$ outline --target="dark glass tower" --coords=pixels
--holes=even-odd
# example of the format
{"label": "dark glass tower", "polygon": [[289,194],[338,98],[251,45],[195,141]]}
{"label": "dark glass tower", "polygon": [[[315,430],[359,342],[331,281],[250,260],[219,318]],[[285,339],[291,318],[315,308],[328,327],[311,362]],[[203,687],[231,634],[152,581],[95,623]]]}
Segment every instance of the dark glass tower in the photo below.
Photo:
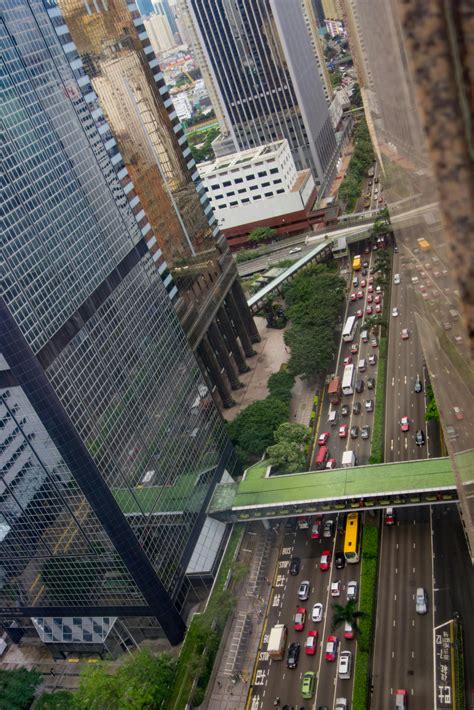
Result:
{"label": "dark glass tower", "polygon": [[150,230],[141,228],[142,208],[134,213],[121,182],[127,172],[104,117],[90,108],[80,88],[88,80],[70,42],[63,42],[63,19],[38,1],[8,0],[0,17],[3,182],[1,192],[3,217],[0,384],[0,604],[3,620],[32,617],[43,639],[90,643],[105,635],[118,617],[156,618],[172,644],[180,641],[185,627],[180,615],[186,570],[202,533],[207,503],[233,452],[196,360],[171,302],[176,291],[160,250],[149,252]]}

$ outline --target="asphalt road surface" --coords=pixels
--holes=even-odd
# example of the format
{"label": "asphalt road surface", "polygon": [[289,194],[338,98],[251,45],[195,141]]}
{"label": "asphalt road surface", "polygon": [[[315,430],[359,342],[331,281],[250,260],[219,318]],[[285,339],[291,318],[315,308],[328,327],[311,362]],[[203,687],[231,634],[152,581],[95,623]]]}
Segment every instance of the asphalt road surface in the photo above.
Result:
{"label": "asphalt road surface", "polygon": [[[410,710],[426,710],[434,707],[433,652],[433,631],[434,627],[433,596],[432,544],[430,506],[397,510],[397,523],[392,526],[382,525],[375,645],[372,683],[374,688],[370,706],[374,710],[394,710],[394,694],[397,689],[406,689],[410,695],[408,703]],[[415,591],[418,586],[424,587],[428,595],[428,614],[419,616],[415,610]]]}
{"label": "asphalt road surface", "polygon": [[[351,701],[353,680],[342,680],[337,677],[337,662],[328,662],[323,659],[327,635],[331,633],[332,604],[335,600],[345,604],[347,583],[352,580],[359,581],[360,565],[347,565],[343,570],[337,570],[332,563],[329,571],[324,572],[319,569],[319,561],[323,550],[328,549],[332,552],[342,549],[343,541],[342,535],[336,532],[330,539],[311,540],[310,530],[297,530],[287,528],[273,583],[274,587],[254,678],[252,710],[269,710],[274,707],[274,701],[279,696],[281,706],[286,704],[298,707],[314,708],[323,705],[333,708],[336,697],[346,697]],[[270,630],[275,623],[284,623],[288,628],[288,645],[293,642],[300,642],[300,654],[297,669],[287,669],[286,657],[281,661],[269,659],[266,651]],[[317,677],[315,694],[312,700],[304,700],[301,695],[301,686],[304,673],[310,670],[314,671]],[[309,630],[318,630],[318,643],[316,655],[305,655],[304,645]],[[293,618],[297,608],[301,606],[308,611],[304,631],[298,632],[293,629]],[[298,602],[298,587],[302,580],[310,580],[311,591],[308,601]],[[347,649],[355,653],[355,641],[343,639],[343,627],[334,632],[339,640],[339,651]],[[313,605],[320,601],[324,607],[323,621],[316,623],[311,621],[311,612]],[[294,555],[301,558],[300,573],[296,576],[289,576],[289,562]],[[341,580],[341,595],[337,600],[330,597],[330,584],[336,580]],[[324,516],[334,520],[336,530],[336,515]]]}

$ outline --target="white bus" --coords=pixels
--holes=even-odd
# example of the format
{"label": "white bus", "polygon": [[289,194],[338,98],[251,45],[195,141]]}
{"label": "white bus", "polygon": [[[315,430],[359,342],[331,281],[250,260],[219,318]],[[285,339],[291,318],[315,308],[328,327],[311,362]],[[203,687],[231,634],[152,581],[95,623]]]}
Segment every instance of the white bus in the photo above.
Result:
{"label": "white bus", "polygon": [[352,364],[345,366],[343,375],[342,386],[342,391],[344,395],[348,395],[353,394],[353,389],[355,373],[355,366]]}
{"label": "white bus", "polygon": [[357,320],[356,316],[350,316],[347,320],[344,327],[343,331],[342,336],[344,342],[352,342],[354,338],[357,328]]}

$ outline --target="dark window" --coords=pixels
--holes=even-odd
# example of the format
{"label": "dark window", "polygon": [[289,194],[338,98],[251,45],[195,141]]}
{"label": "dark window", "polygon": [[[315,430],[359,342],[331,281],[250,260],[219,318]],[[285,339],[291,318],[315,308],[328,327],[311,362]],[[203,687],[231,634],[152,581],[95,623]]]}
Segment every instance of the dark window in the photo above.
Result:
{"label": "dark window", "polygon": [[286,191],[283,189],[279,189],[275,192],[277,192],[277,194],[283,193]]}
{"label": "dark window", "polygon": [[255,175],[253,174],[249,174],[247,175],[246,176],[246,180],[251,180],[255,179]]}
{"label": "dark window", "polygon": [[250,186],[250,190],[253,191],[258,189],[258,186],[256,185],[252,185],[254,186]]}
{"label": "dark window", "polygon": [[258,200],[262,199],[261,195],[255,195],[254,200]]}
{"label": "dark window", "polygon": [[210,186],[212,190],[213,189],[218,189],[221,187],[217,184],[212,185]]}
{"label": "dark window", "polygon": [[267,192],[263,194],[265,195],[263,196],[267,197],[271,197],[273,196],[273,192]]}
{"label": "dark window", "polygon": [[223,195],[222,194],[218,194],[214,196],[216,200],[217,199],[222,199],[223,197]]}
{"label": "dark window", "polygon": [[237,184],[239,184],[243,182],[243,178],[239,177],[240,178],[235,178],[234,182]]}
{"label": "dark window", "polygon": [[271,168],[269,172],[271,173],[269,174],[273,174],[278,173],[278,168]]}
{"label": "dark window", "polygon": [[235,206],[239,203],[236,201],[231,201],[229,204],[229,206]]}
{"label": "dark window", "polygon": [[234,196],[235,195],[235,191],[230,191],[227,193],[227,197],[232,196]]}
{"label": "dark window", "polygon": [[246,191],[246,188],[241,188],[243,189],[239,189],[238,192],[237,190],[238,194],[246,193],[247,189]]}
{"label": "dark window", "polygon": [[262,172],[258,172],[258,176],[261,177],[265,177],[267,174],[267,172],[265,171],[260,171]]}
{"label": "dark window", "polygon": [[231,185],[231,181],[225,181],[221,184],[223,184],[223,187],[227,187]]}
{"label": "dark window", "polygon": [[243,198],[242,201],[242,203],[249,203],[250,201],[250,199],[248,198]]}
{"label": "dark window", "polygon": [[270,182],[264,182],[263,184],[262,182],[262,187],[266,187],[270,186]]}
{"label": "dark window", "polygon": [[282,182],[282,180],[280,179],[276,179],[272,182],[275,184],[281,184]]}

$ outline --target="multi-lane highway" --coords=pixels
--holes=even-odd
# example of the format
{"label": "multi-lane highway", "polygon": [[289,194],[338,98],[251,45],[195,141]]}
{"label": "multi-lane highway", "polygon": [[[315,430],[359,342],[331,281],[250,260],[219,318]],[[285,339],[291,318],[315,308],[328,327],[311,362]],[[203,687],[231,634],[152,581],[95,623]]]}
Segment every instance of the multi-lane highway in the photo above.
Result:
{"label": "multi-lane highway", "polygon": [[[303,530],[287,527],[273,583],[273,590],[254,676],[252,703],[253,710],[273,708],[276,698],[280,698],[280,705],[317,708],[321,706],[334,707],[335,697],[347,697],[350,703],[352,696],[353,671],[349,680],[340,680],[337,672],[338,662],[325,661],[324,656],[327,636],[332,633],[339,639],[338,658],[341,651],[347,649],[355,653],[355,641],[343,639],[343,627],[332,632],[332,603],[337,602],[345,605],[347,585],[351,580],[359,581],[360,565],[347,565],[342,570],[334,567],[334,553],[343,548],[343,534],[337,531],[336,516],[327,516],[334,520],[334,535],[330,538],[311,539],[311,529]],[[268,638],[271,628],[278,623],[284,623],[288,628],[287,648],[293,642],[300,643],[300,653],[297,668],[287,669],[287,655],[280,661],[270,659],[267,652]],[[302,678],[306,671],[316,672],[316,689],[312,700],[303,700],[301,693]],[[318,631],[317,648],[315,655],[306,655],[304,648],[305,641],[310,630]],[[304,631],[294,631],[293,618],[298,606],[307,610]],[[298,600],[298,587],[303,580],[309,580],[311,587],[309,599],[303,602]],[[331,551],[333,556],[329,571],[320,571],[319,564],[322,552],[327,549]],[[321,622],[312,622],[311,611],[314,604],[319,602],[323,604],[323,618]],[[289,574],[290,562],[293,557],[300,557],[300,571],[295,577]],[[341,596],[335,599],[330,596],[331,582],[341,581]]]}

